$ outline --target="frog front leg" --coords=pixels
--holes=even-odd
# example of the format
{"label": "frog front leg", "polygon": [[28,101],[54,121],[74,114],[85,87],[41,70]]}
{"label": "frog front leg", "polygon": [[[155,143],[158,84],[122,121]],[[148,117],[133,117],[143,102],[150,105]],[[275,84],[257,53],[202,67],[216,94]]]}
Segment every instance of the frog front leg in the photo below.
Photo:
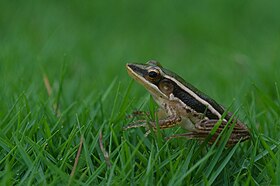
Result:
{"label": "frog front leg", "polygon": [[[167,114],[164,109],[159,109],[156,114],[158,117],[159,118],[158,121],[153,121],[143,120],[139,120],[123,128],[125,130],[131,129],[132,128],[145,127],[147,131],[145,135],[146,136],[151,132],[150,129],[151,128],[155,131],[158,129],[156,128],[162,129],[171,128],[175,126],[180,123],[182,119],[180,118],[182,117],[178,116],[174,110],[168,110],[172,112],[169,112],[167,116]],[[157,125],[158,123],[158,127]]]}
{"label": "frog front leg", "polygon": [[144,127],[149,128],[150,125],[155,131],[157,128],[157,122],[158,124],[159,129],[164,129],[173,127],[179,123],[181,122],[181,117],[180,117],[176,115],[172,115],[164,119],[159,119],[158,122],[154,121],[141,120],[137,120],[137,121],[131,124],[124,127],[123,129],[125,130],[133,128]]}

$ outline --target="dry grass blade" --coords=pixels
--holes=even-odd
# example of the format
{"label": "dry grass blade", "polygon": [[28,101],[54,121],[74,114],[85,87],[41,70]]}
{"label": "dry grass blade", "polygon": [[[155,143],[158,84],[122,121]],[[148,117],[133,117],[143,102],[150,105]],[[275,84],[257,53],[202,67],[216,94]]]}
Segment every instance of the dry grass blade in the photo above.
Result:
{"label": "dry grass blade", "polygon": [[100,148],[102,152],[106,163],[108,167],[111,167],[110,158],[108,153],[105,149],[103,145],[103,139],[102,130],[99,135],[99,142]]}
{"label": "dry grass blade", "polygon": [[72,179],[74,175],[76,170],[80,155],[81,155],[81,153],[83,142],[83,134],[80,139],[79,149],[78,150],[75,160],[73,168],[71,172],[70,176]]}
{"label": "dry grass blade", "polygon": [[[43,78],[44,84],[47,91],[49,98],[52,94],[52,87],[51,87],[49,79],[47,75],[45,74],[44,73]],[[61,114],[59,107],[58,109],[58,105],[55,101],[55,103],[53,103],[53,108],[55,112],[56,110],[56,115],[58,118]]]}
{"label": "dry grass blade", "polygon": [[50,84],[49,80],[46,74],[43,75],[44,84],[48,94],[48,96],[51,96],[52,90],[52,88]]}

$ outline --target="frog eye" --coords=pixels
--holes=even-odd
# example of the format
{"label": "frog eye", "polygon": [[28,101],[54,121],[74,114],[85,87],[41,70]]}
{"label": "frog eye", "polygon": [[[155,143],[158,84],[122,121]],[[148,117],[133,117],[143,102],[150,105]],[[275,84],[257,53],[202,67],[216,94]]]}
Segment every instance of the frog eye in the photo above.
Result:
{"label": "frog eye", "polygon": [[148,75],[149,77],[154,79],[154,78],[158,77],[159,73],[159,71],[155,69],[152,69],[148,71]]}
{"label": "frog eye", "polygon": [[171,94],[173,91],[174,87],[171,81],[166,79],[165,79],[159,82],[159,89],[164,93],[167,95]]}

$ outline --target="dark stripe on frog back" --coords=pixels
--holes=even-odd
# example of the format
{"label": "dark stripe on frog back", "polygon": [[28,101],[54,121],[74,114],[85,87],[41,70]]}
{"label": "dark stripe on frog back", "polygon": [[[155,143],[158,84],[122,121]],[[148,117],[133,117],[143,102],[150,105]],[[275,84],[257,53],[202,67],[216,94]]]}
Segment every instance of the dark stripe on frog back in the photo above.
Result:
{"label": "dark stripe on frog back", "polygon": [[224,109],[214,100],[210,98],[210,97],[199,90],[191,84],[187,83],[183,78],[178,75],[167,69],[163,68],[164,73],[168,74],[168,76],[170,76],[178,81],[185,86],[199,97],[204,100],[208,102],[211,105],[221,114],[224,112]]}
{"label": "dark stripe on frog back", "polygon": [[[204,114],[210,119],[219,119],[217,115],[213,114],[206,106],[197,100],[192,96],[188,93],[181,89],[176,83],[172,82],[174,87],[173,93],[175,97],[176,97],[183,101],[185,104],[189,106],[197,112],[200,113]],[[221,114],[217,109],[217,113],[218,111],[222,116],[222,112]],[[216,109],[211,103],[208,104],[210,104]]]}
{"label": "dark stripe on frog back", "polygon": [[[223,108],[214,100],[202,92],[192,85],[188,83],[182,78],[178,75],[167,69],[163,68],[162,69],[166,75],[170,76],[178,81],[185,86],[195,94],[202,99],[206,101],[218,112],[222,115],[225,112]],[[225,117],[226,120],[228,120],[231,118],[232,114],[230,113],[228,113]],[[206,106],[202,104],[202,107],[199,109],[205,111],[206,107]],[[182,95],[182,97],[190,97],[194,99],[190,94],[186,95],[187,96]],[[183,99],[181,98],[180,99],[188,101],[188,98]],[[208,113],[209,111],[211,116],[211,111],[208,110]],[[181,89],[181,90],[183,93],[185,92]],[[177,83],[176,86],[178,87]],[[183,101],[186,103],[188,103],[187,102]],[[196,101],[198,102],[197,99]],[[202,103],[198,104],[199,105]],[[197,107],[199,107],[198,105]],[[205,113],[204,111],[203,113]],[[210,119],[212,119],[211,117]]]}

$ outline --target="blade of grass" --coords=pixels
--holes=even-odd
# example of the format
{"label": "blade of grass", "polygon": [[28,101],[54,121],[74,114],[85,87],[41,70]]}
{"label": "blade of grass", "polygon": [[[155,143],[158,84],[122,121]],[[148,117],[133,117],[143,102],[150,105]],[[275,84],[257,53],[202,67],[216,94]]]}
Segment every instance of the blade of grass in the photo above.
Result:
{"label": "blade of grass", "polygon": [[232,157],[236,150],[239,145],[240,142],[238,142],[229,153],[224,160],[216,170],[215,168],[215,172],[214,170],[210,178],[209,179],[208,184],[211,185],[213,184],[215,180],[218,176],[228,163]]}
{"label": "blade of grass", "polygon": [[262,101],[267,107],[268,108],[269,108],[276,112],[276,113],[280,114],[280,109],[279,105],[278,105],[266,94],[259,88],[256,85],[255,88],[257,91]]}
{"label": "blade of grass", "polygon": [[206,155],[197,162],[191,167],[190,168],[190,169],[177,180],[176,181],[174,185],[180,185],[182,184],[184,179],[189,175],[197,168],[202,164],[208,160],[214,153],[214,151],[209,151]]}

